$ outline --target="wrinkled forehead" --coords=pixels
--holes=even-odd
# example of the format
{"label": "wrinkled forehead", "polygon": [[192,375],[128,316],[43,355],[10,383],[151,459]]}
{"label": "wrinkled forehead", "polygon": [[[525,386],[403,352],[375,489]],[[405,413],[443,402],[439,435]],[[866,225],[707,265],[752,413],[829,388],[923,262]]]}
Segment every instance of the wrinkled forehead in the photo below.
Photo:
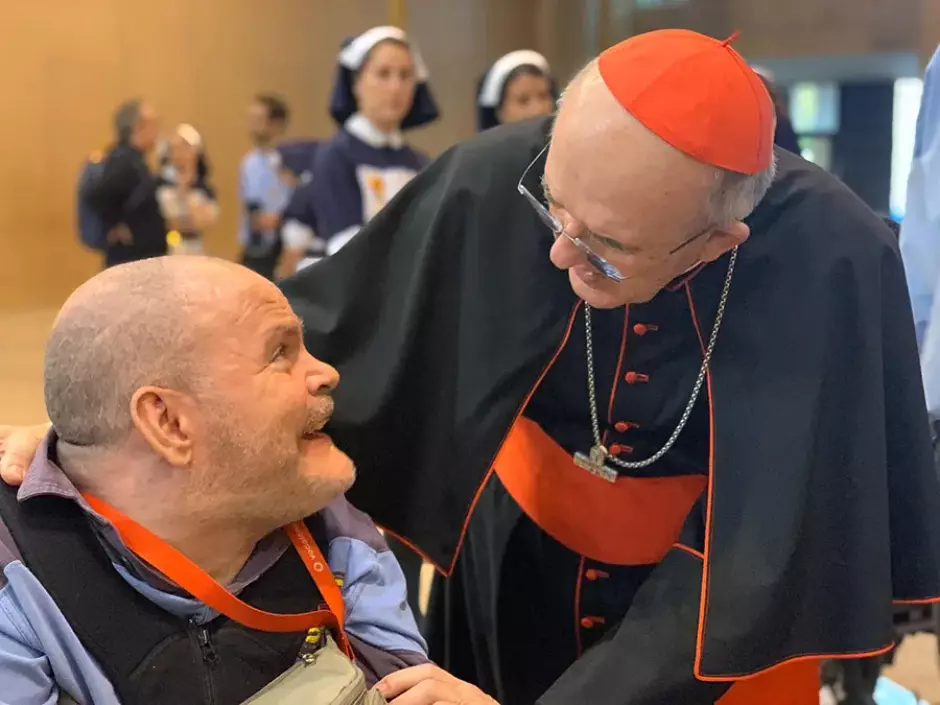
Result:
{"label": "wrinkled forehead", "polygon": [[545,160],[544,181],[554,199],[592,230],[613,233],[617,224],[634,220],[659,227],[681,226],[697,220],[705,208],[714,184],[713,170],[685,156],[661,140],[629,116],[621,116],[616,122],[588,124],[561,110]]}
{"label": "wrinkled forehead", "polygon": [[284,294],[272,283],[257,276],[257,280],[243,283],[232,298],[232,304],[229,309],[237,324],[246,329],[264,324],[272,317],[294,320],[296,316]]}
{"label": "wrinkled forehead", "polygon": [[232,267],[211,274],[199,289],[192,306],[200,316],[206,331],[206,338],[211,341],[213,337],[243,340],[257,337],[268,322],[274,318],[282,322],[296,321],[296,316],[283,293],[272,283],[250,271]]}
{"label": "wrinkled forehead", "polygon": [[546,152],[541,160],[544,170],[543,180],[555,196],[560,197],[565,194],[589,192],[598,197],[613,184],[622,180],[624,168],[629,168],[617,154],[598,149],[598,143],[570,138],[562,125],[553,132]]}

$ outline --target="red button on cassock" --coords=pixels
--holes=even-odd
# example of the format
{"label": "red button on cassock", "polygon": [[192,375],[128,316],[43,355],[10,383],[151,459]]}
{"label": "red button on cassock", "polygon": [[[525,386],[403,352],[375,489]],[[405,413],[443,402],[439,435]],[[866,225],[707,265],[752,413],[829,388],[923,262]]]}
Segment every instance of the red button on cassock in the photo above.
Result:
{"label": "red button on cassock", "polygon": [[635,334],[639,336],[643,336],[649,332],[658,330],[658,326],[651,324],[638,323],[633,326],[633,330]]}
{"label": "red button on cassock", "polygon": [[641,382],[645,383],[650,378],[646,375],[632,371],[626,373],[624,377],[625,382],[632,385]]}
{"label": "red button on cassock", "polygon": [[622,421],[615,424],[615,430],[619,433],[624,433],[628,431],[631,427],[629,423]]}
{"label": "red button on cassock", "polygon": [[585,617],[580,620],[581,626],[586,629],[590,629],[594,626],[594,622],[590,617]]}

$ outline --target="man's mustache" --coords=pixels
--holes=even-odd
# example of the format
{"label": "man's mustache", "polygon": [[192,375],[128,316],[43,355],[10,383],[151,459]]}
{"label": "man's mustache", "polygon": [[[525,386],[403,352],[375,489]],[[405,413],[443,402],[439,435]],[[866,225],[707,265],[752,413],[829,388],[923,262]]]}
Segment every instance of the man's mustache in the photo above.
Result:
{"label": "man's mustache", "polygon": [[308,408],[306,422],[304,428],[304,435],[313,434],[322,430],[331,418],[334,408],[334,402],[332,396],[325,394],[315,396]]}

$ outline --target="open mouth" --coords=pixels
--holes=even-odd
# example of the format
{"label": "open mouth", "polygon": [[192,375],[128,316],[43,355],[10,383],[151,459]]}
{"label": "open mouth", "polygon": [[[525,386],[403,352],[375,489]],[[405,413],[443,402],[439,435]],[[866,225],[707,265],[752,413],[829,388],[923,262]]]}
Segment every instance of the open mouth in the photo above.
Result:
{"label": "open mouth", "polygon": [[323,430],[330,418],[328,417],[318,420],[309,420],[301,435],[302,440],[309,441],[320,439],[325,437]]}
{"label": "open mouth", "polygon": [[329,421],[332,415],[333,409],[333,402],[331,398],[327,396],[321,396],[316,399],[313,407],[308,410],[308,415],[301,434],[301,439],[305,441],[311,441],[321,439],[326,437],[322,431]]}

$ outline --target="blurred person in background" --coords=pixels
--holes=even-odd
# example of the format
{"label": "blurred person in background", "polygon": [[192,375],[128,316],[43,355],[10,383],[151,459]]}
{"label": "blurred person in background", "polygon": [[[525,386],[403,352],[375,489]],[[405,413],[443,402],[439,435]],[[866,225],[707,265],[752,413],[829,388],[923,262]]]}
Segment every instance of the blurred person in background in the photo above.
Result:
{"label": "blurred person in background", "polygon": [[132,99],[119,106],[114,115],[115,144],[105,156],[100,174],[85,185],[80,196],[100,220],[108,234],[104,252],[105,267],[167,254],[166,226],[156,198],[156,180],[151,172],[146,159],[157,144],[159,124],[155,110],[151,105],[138,99]]}
{"label": "blurred person in background", "polygon": [[[931,369],[939,360],[926,360],[928,328],[937,328],[936,335],[940,337],[940,326],[929,325],[932,317],[940,315],[936,308],[935,294],[940,277],[940,48],[929,63],[926,71],[921,104],[917,120],[913,161],[908,181],[906,212],[901,225],[900,244],[914,316],[918,341],[921,346],[925,378],[932,373]],[[928,385],[928,406],[933,395],[933,412],[940,412],[940,384]],[[938,356],[940,356],[940,340],[937,340]],[[935,391],[931,396],[930,385]]]}
{"label": "blurred person in background", "polygon": [[330,102],[330,114],[341,128],[334,137],[322,145],[316,159],[313,175],[313,204],[316,211],[320,237],[327,241],[327,254],[333,254],[341,248],[428,163],[428,158],[406,144],[402,131],[425,125],[437,119],[438,110],[427,83],[428,72],[417,50],[400,28],[386,26],[373,28],[345,43],[338,56],[337,73]]}
{"label": "blurred person in background", "polygon": [[[438,118],[439,113],[428,84],[428,71],[419,53],[404,31],[396,27],[384,26],[373,28],[344,43],[337,59],[337,72],[329,107],[331,115],[341,128],[335,136],[321,146],[316,156],[311,185],[311,209],[316,213],[317,235],[326,242],[326,255],[334,254],[349,242],[428,162],[428,158],[406,144],[402,131],[431,123]],[[421,559],[402,544],[390,540],[390,546],[398,558],[407,577],[411,607],[421,622],[418,602]]]}
{"label": "blurred person in background", "polygon": [[504,55],[489,68],[480,81],[477,96],[478,128],[482,131],[500,124],[512,123],[552,114],[558,96],[556,87],[548,61],[540,53],[530,50],[518,50]]}
{"label": "blurred person in background", "polygon": [[210,170],[201,134],[189,124],[179,124],[166,145],[161,158],[161,165],[157,181],[157,199],[166,222],[171,231],[168,236],[168,242],[173,254],[200,254],[204,252],[202,234],[204,229],[215,224],[219,216],[219,209],[216,193],[210,182]]}
{"label": "blurred person in background", "polygon": [[899,241],[914,315],[915,328],[920,349],[920,361],[928,414],[931,420],[935,466],[940,473],[940,309],[936,293],[940,278],[940,47],[926,69],[921,104],[917,120],[913,161],[908,181],[906,212],[900,227]]}
{"label": "blurred person in background", "polygon": [[294,190],[290,201],[282,215],[281,237],[283,249],[277,269],[277,278],[281,279],[294,274],[297,270],[326,256],[326,243],[316,235],[317,227],[316,215],[313,204],[312,169],[319,142],[314,141],[299,141],[283,144],[278,149],[281,158],[280,177]]}
{"label": "blurred person in background", "polygon": [[254,147],[241,161],[239,184],[243,213],[239,236],[243,247],[242,264],[269,279],[273,279],[281,248],[281,242],[279,234],[281,214],[290,199],[292,188],[279,177],[280,156],[275,146],[285,133],[289,120],[289,108],[281,98],[268,94],[263,94],[256,97],[249,109],[249,131]]}
{"label": "blurred person in background", "polygon": [[278,170],[279,177],[293,192],[301,185],[311,180],[313,165],[319,144],[316,140],[297,140],[284,142],[277,147],[279,161]]}

